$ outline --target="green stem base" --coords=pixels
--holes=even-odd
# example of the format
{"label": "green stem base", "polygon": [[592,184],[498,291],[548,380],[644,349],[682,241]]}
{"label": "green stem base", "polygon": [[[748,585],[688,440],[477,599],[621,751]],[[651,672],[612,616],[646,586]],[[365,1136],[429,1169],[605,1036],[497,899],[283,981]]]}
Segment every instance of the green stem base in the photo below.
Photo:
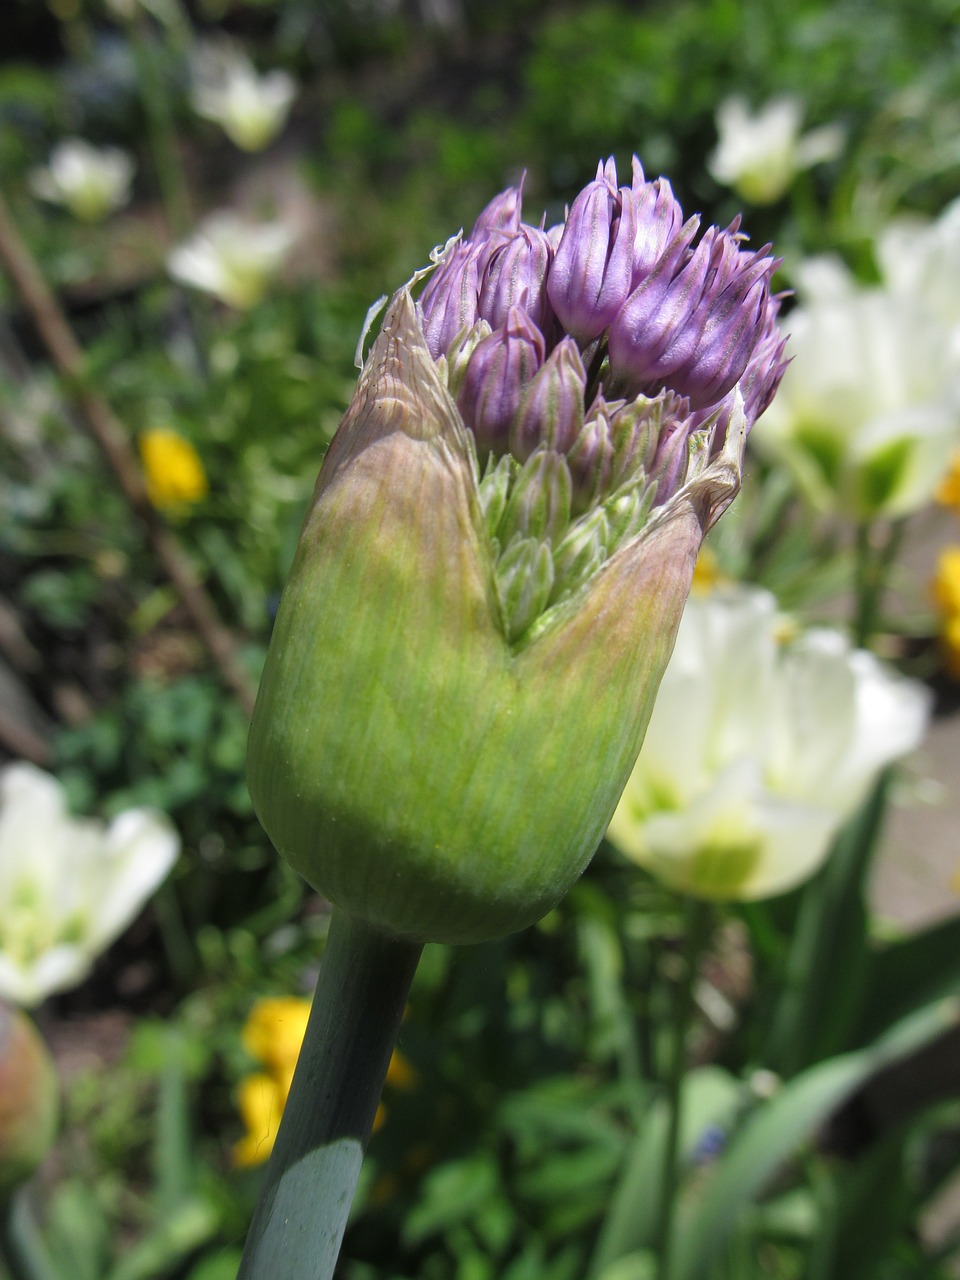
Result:
{"label": "green stem base", "polygon": [[237,1280],[330,1280],[336,1264],[362,1162],[411,983],[422,949],[421,944],[390,938],[335,907],[304,1042],[259,1201],[247,1239]]}

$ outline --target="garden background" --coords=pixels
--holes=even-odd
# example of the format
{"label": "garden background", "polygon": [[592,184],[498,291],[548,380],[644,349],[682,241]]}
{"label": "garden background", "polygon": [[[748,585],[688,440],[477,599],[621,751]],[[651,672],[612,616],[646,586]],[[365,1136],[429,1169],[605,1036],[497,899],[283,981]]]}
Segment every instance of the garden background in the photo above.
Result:
{"label": "garden background", "polygon": [[[656,1274],[672,1019],[682,990],[691,990],[679,1204],[692,1246],[674,1250],[672,1277],[885,1279],[960,1275],[960,1157],[958,679],[960,671],[960,305],[954,301],[960,249],[960,8],[954,0],[714,1],[629,5],[457,0],[7,0],[0,25],[0,232],[0,762],[29,761],[61,781],[71,813],[106,819],[149,808],[167,839],[152,884],[128,885],[114,926],[95,924],[105,885],[69,860],[78,843],[62,815],[0,826],[0,996],[29,1010],[55,1063],[60,1104],[55,1138],[16,1200],[15,1238],[29,1238],[29,1280],[233,1280],[275,1122],[321,957],[329,910],[275,854],[253,813],[244,778],[247,722],[274,615],[323,453],[354,390],[356,348],[371,303],[402,285],[499,190],[522,179],[527,219],[556,222],[603,156],[668,176],[684,208],[724,227],[742,210],[751,245],[775,244],[786,318],[870,296],[907,321],[902,333],[878,318],[829,343],[828,372],[799,346],[767,431],[751,441],[744,490],[702,556],[698,599],[741,582],[771,592],[791,627],[837,626],[927,690],[929,723],[920,747],[894,772],[878,769],[814,878],[768,899],[714,902],[706,946],[687,973],[688,901],[609,842],[564,903],[532,929],[480,947],[427,947],[415,984],[338,1272],[346,1280],[643,1280]],[[117,151],[99,177],[55,148],[74,138]],[[720,159],[724,103],[743,96],[740,161]],[[792,104],[750,155],[750,114],[783,97]],[[39,962],[59,942],[72,948],[69,972],[45,984]]]}

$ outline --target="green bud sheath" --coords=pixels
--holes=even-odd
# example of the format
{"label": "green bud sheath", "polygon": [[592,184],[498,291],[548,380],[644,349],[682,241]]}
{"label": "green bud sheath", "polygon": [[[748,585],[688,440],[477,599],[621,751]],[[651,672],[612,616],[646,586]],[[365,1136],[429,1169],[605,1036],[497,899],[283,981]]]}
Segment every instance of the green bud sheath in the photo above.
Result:
{"label": "green bud sheath", "polygon": [[551,909],[581,873],[598,845],[638,753],[660,679],[671,651],[703,533],[738,488],[741,436],[652,516],[642,532],[619,548],[576,592],[548,611],[512,645],[507,639],[495,582],[493,549],[479,501],[476,464],[469,434],[423,341],[414,304],[404,289],[393,300],[348,412],[327,454],[279,612],[251,728],[247,776],[257,813],[280,853],[321,893],[353,915],[391,934],[419,941],[475,942],[520,929]]}

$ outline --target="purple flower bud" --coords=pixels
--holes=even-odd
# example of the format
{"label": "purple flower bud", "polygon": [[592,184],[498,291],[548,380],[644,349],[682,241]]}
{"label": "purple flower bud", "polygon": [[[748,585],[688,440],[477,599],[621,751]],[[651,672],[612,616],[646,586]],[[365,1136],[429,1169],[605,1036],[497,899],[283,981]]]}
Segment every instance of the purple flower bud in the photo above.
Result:
{"label": "purple flower bud", "polygon": [[[777,318],[783,294],[767,298],[760,336],[738,385],[748,428],[758,419],[772,401],[789,361],[784,358],[786,342],[777,325]],[[713,452],[718,452],[725,438],[730,422],[736,388],[732,388],[721,400],[718,414],[715,407],[702,408],[693,415],[692,429],[696,429],[716,413],[716,425]]]}
{"label": "purple flower bud", "polygon": [[553,326],[554,318],[544,284],[554,253],[544,232],[523,224],[517,234],[499,243],[492,249],[483,271],[479,295],[479,313],[494,329],[503,325],[511,305],[525,309],[533,323],[543,331]]}
{"label": "purple flower bud", "polygon": [[605,167],[598,167],[597,176],[577,197],[568,215],[547,283],[547,291],[555,312],[563,326],[584,345],[604,331],[619,311],[631,288],[636,220],[635,202],[630,188],[616,189],[616,166],[611,158]]}
{"label": "purple flower bud", "polygon": [[656,481],[656,493],[655,502],[659,504],[667,500],[683,482],[687,459],[687,445],[692,429],[692,417],[670,418],[664,422],[657,443],[656,452],[649,473]]}
{"label": "purple flower bud", "polygon": [[544,361],[545,347],[543,336],[522,309],[512,306],[504,326],[479,342],[471,356],[457,398],[457,403],[465,422],[473,431],[479,451],[507,452],[510,427],[520,405],[524,390]]}
{"label": "purple flower bud", "polygon": [[509,433],[510,452],[522,461],[531,455],[540,444],[547,443],[557,451],[568,452],[583,427],[586,373],[576,344],[572,338],[565,338],[557,346],[527,386]]}
{"label": "purple flower bud", "polygon": [[695,409],[717,404],[740,380],[765,330],[770,275],[779,263],[767,254],[768,246],[751,254],[739,248],[735,236],[722,231],[717,238],[723,250],[714,278],[709,282],[700,310],[702,322],[695,334],[690,326],[691,351],[689,355],[671,370],[671,382],[686,393]]}
{"label": "purple flower bud", "polygon": [[611,372],[618,389],[622,386],[632,394],[645,389],[658,390],[664,378],[686,354],[686,348],[678,359],[675,354],[676,345],[685,338],[684,331],[695,316],[717,252],[715,230],[711,227],[691,255],[689,246],[699,226],[699,219],[695,216],[687,222],[670,244],[656,267],[629,296],[610,327],[608,341]]}
{"label": "purple flower bud", "polygon": [[523,178],[518,187],[509,187],[491,200],[478,217],[468,238],[471,243],[481,243],[493,233],[515,234],[519,230],[521,222]]}
{"label": "purple flower bud", "polygon": [[478,306],[480,261],[485,249],[485,244],[461,241],[452,248],[428,280],[418,302],[424,336],[431,354],[435,360],[447,352],[454,340],[465,330],[472,328],[479,318]]}
{"label": "purple flower bud", "polygon": [[748,423],[752,425],[769,406],[775,395],[783,376],[790,361],[784,358],[787,338],[781,334],[777,324],[777,319],[782,298],[787,295],[782,294],[767,298],[765,314],[761,336],[740,381],[740,387],[744,402],[744,410]]}
{"label": "purple flower bud", "polygon": [[635,286],[648,276],[660,260],[667,247],[680,231],[683,224],[683,213],[668,181],[663,177],[651,182],[645,181],[639,161],[634,156],[632,192],[636,213],[636,231],[634,244],[632,285]]}

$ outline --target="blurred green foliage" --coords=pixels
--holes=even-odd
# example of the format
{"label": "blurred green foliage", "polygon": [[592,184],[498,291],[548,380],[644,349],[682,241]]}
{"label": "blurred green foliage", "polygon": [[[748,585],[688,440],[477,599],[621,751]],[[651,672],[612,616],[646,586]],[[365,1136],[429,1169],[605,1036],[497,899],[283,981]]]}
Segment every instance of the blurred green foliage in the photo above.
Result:
{"label": "blurred green foliage", "polygon": [[[209,496],[171,520],[256,677],[318,466],[353,388],[355,346],[368,304],[400,283],[500,188],[526,171],[527,206],[554,221],[601,156],[639,154],[649,175],[667,172],[684,205],[725,221],[737,205],[706,173],[717,103],[729,93],[800,95],[810,127],[840,121],[849,135],[843,161],[822,167],[786,201],[749,216],[752,237],[798,255],[835,247],[869,275],[871,234],[894,211],[937,212],[957,191],[960,168],[960,7],[955,0],[795,0],[690,0],[634,5],[438,0],[433,6],[358,0],[199,0],[188,16],[200,34],[230,33],[265,67],[284,65],[301,80],[300,101],[269,166],[242,159],[188,110],[187,14],[158,0],[139,21],[158,71],[195,210],[246,199],[243,163],[258,175],[251,204],[266,215],[280,208],[291,173],[320,218],[290,277],[247,315],[180,291],[163,271],[172,239],[127,30],[96,0],[16,4],[0,64],[0,175],[26,236],[85,344],[98,385],[130,433],[172,426],[197,448],[210,481]],[[76,1280],[223,1279],[234,1275],[258,1176],[231,1168],[236,1083],[249,1068],[239,1029],[256,996],[310,991],[327,917],[275,858],[252,814],[243,778],[246,717],[225,691],[70,404],[70,393],[45,370],[36,335],[6,282],[0,285],[0,592],[43,666],[24,665],[22,683],[55,729],[52,758],[79,811],[152,803],[172,815],[184,838],[184,858],[149,914],[103,961],[90,985],[51,1004],[65,1024],[121,1009],[106,1090],[100,1063],[66,1080],[66,1123],[42,1218],[53,1262]],[[482,948],[427,948],[400,1041],[418,1077],[414,1091],[387,1093],[387,1123],[374,1139],[339,1273],[347,1280],[643,1280],[651,1275],[651,1173],[663,1141],[663,1054],[683,929],[675,901],[606,848],[566,902],[530,932]],[[883,1068],[957,1021],[941,1000],[957,990],[958,923],[883,944],[864,908],[879,800],[842,836],[837,856],[805,890],[731,914],[720,931],[693,1047],[701,1068],[689,1077],[684,1230],[709,1251],[716,1280],[939,1280],[956,1241],[929,1246],[916,1224],[960,1162],[958,1103],[929,1097],[891,1123],[847,1113],[853,1136],[825,1124]],[[785,605],[816,614],[849,575],[849,549],[795,505],[792,490],[757,464],[747,500],[718,532],[717,549],[728,571],[774,586]],[[139,162],[133,207],[105,227],[83,227],[29,195],[28,175],[65,132],[133,149]],[[737,1199],[717,1201],[728,1158],[742,1186],[757,1145],[770,1168]],[[789,1145],[760,1133],[770,1087]],[[901,1019],[921,1007],[928,1021],[903,1031]]]}

